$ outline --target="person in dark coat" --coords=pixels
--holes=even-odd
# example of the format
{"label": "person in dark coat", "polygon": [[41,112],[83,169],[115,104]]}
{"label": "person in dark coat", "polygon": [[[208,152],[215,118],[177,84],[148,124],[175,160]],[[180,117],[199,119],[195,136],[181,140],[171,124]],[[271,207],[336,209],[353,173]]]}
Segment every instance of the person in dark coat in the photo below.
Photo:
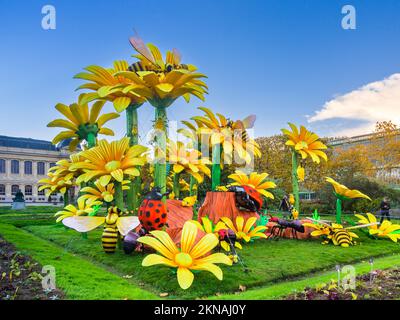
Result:
{"label": "person in dark coat", "polygon": [[284,212],[290,212],[291,210],[291,206],[289,202],[288,197],[289,196],[285,195],[282,200],[280,204],[279,209],[280,210]]}
{"label": "person in dark coat", "polygon": [[380,212],[381,218],[380,223],[382,223],[383,222],[385,218],[389,221],[390,221],[390,210],[391,208],[389,200],[387,197],[384,197],[384,198],[380,205]]}

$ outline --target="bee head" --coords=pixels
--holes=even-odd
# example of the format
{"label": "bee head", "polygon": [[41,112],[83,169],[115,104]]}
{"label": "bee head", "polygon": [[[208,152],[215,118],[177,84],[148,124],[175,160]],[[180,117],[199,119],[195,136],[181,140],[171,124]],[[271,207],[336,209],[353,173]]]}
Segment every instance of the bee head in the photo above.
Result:
{"label": "bee head", "polygon": [[167,63],[165,67],[166,72],[171,72],[174,68],[175,67],[171,64]]}

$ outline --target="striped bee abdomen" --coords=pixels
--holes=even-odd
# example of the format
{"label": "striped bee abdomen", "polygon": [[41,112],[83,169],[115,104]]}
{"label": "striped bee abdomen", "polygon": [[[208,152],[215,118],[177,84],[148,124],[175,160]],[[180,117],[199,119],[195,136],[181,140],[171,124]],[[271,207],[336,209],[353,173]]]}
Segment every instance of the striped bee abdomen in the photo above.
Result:
{"label": "striped bee abdomen", "polygon": [[352,239],[352,238],[347,230],[337,230],[333,235],[333,240],[336,245],[339,245],[344,247],[348,247],[348,246],[353,244]]}
{"label": "striped bee abdomen", "polygon": [[115,224],[114,226],[106,225],[103,232],[102,237],[102,244],[103,248],[106,253],[114,253],[116,249],[117,244],[119,235],[118,236],[118,231]]}

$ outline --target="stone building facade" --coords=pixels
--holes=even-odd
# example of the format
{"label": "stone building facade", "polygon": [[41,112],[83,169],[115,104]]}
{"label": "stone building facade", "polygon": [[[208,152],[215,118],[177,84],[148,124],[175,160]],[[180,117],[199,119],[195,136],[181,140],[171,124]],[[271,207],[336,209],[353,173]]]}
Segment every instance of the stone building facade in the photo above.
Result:
{"label": "stone building facade", "polygon": [[[47,172],[50,167],[55,165],[56,162],[64,158],[68,158],[69,154],[67,150],[55,146],[49,141],[39,140],[27,138],[21,138],[5,136],[0,136],[0,203],[11,203],[16,192],[20,189],[24,195],[26,202],[37,203],[43,203],[49,200],[45,195],[45,191],[38,191],[39,186],[38,180],[45,178]],[[53,201],[59,201],[61,195],[53,195]]]}

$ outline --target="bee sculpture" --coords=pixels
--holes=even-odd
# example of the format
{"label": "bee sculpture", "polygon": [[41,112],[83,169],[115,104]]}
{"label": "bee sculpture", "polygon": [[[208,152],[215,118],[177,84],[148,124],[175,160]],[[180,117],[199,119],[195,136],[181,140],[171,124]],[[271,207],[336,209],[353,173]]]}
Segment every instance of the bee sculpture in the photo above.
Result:
{"label": "bee sculpture", "polygon": [[103,250],[107,253],[114,253],[117,247],[117,243],[121,236],[125,236],[129,231],[135,229],[140,223],[138,217],[134,216],[121,216],[121,210],[116,207],[110,207],[106,216],[105,217],[91,216],[75,216],[66,218],[62,221],[64,225],[81,233],[88,232],[104,224],[104,230],[101,238]]}
{"label": "bee sculpture", "polygon": [[167,51],[166,58],[166,62],[164,62],[162,55],[158,48],[152,44],[145,44],[144,42],[139,36],[135,35],[129,39],[130,42],[133,47],[138,53],[138,55],[133,55],[141,61],[136,62],[129,66],[128,70],[134,72],[148,71],[152,71],[160,73],[168,73],[174,70],[194,70],[193,66],[180,63],[181,59],[181,56],[177,49],[173,49],[172,51]]}
{"label": "bee sculpture", "polygon": [[377,224],[378,223],[373,223],[361,225],[354,226],[345,228],[342,225],[334,223],[330,224],[321,220],[317,220],[310,218],[306,218],[314,222],[315,223],[305,223],[302,225],[316,229],[310,234],[316,237],[321,236],[326,239],[321,243],[326,244],[332,242],[335,246],[348,247],[357,243],[353,238],[358,238],[358,235],[350,230],[362,228]]}

